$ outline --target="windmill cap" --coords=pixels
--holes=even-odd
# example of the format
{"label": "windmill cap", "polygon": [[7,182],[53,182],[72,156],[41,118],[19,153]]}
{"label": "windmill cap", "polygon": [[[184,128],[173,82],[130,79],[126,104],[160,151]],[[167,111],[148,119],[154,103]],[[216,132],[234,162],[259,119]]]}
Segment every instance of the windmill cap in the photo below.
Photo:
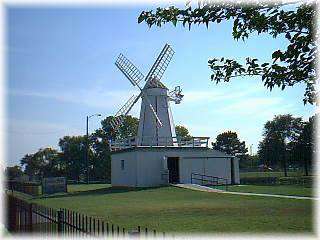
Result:
{"label": "windmill cap", "polygon": [[169,90],[168,89],[163,83],[158,80],[159,79],[155,77],[151,79],[147,81],[147,82],[144,87],[144,89],[155,88],[160,88],[165,89]]}

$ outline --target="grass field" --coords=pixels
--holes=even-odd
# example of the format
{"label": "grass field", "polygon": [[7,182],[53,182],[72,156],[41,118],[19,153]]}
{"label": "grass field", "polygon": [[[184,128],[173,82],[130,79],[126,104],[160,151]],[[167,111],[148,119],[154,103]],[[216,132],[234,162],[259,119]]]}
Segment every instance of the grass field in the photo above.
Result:
{"label": "grass field", "polygon": [[159,231],[188,233],[197,232],[232,233],[236,232],[271,233],[312,233],[312,200],[303,200],[272,198],[253,196],[241,196],[202,192],[172,187],[129,189],[115,189],[105,184],[96,184],[92,185],[68,185],[69,194],[59,195],[43,198],[32,198],[33,202],[55,208],[65,208],[88,214],[90,216],[100,217],[127,229],[133,229],[138,225]]}
{"label": "grass field", "polygon": [[283,185],[265,186],[245,185],[237,185],[235,186],[230,186],[228,187],[228,191],[241,192],[258,193],[273,194],[283,195],[304,196],[311,197],[313,196],[313,192],[312,188],[302,187],[303,186],[287,185]]}

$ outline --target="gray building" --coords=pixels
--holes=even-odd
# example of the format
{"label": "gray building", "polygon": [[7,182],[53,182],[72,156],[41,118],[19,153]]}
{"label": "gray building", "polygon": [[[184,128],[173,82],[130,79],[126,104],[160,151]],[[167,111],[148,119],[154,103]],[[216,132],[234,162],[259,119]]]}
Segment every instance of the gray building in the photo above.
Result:
{"label": "gray building", "polygon": [[[190,137],[183,139],[176,137],[175,128],[170,107],[170,101],[179,105],[183,97],[180,85],[171,91],[160,81],[174,53],[170,45],[166,44],[150,70],[145,77],[127,58],[120,54],[116,61],[116,65],[119,69],[128,79],[132,85],[140,91],[138,96],[132,96],[117,112],[114,118],[111,122],[111,127],[115,130],[123,123],[124,117],[132,108],[135,103],[141,98],[141,106],[138,133],[136,137],[125,139],[120,139],[110,142],[112,152],[111,159],[111,182],[113,186],[149,187],[153,186],[166,185],[170,183],[192,183],[205,184],[209,183],[218,185],[239,183],[239,163],[237,158],[208,148],[209,137]],[[144,87],[139,85],[145,81]]]}
{"label": "gray building", "polygon": [[[160,146],[146,147],[138,146],[124,149],[113,152],[111,159],[111,182],[113,186],[149,187],[154,186],[166,185],[170,183],[187,183],[206,184],[206,180],[210,180],[210,176],[215,177],[220,182],[217,184],[224,184],[224,179],[229,184],[237,184],[240,182],[239,175],[239,165],[238,158],[224,154],[225,153],[202,147],[175,147],[171,146],[166,147]],[[206,176],[203,183],[202,176]]]}

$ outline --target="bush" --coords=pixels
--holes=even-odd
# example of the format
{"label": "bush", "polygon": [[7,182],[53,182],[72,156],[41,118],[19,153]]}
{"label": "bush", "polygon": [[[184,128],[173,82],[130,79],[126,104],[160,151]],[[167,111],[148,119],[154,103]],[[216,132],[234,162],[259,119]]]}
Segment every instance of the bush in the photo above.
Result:
{"label": "bush", "polygon": [[246,178],[241,178],[240,181],[241,184],[256,185],[275,185],[277,182],[277,177],[244,177]]}
{"label": "bush", "polygon": [[279,184],[282,185],[302,185],[308,187],[312,187],[313,178],[311,177],[280,177],[278,180]]}
{"label": "bush", "polygon": [[240,179],[240,183],[242,184],[255,185],[301,185],[307,187],[312,187],[313,178],[311,177],[245,177]]}

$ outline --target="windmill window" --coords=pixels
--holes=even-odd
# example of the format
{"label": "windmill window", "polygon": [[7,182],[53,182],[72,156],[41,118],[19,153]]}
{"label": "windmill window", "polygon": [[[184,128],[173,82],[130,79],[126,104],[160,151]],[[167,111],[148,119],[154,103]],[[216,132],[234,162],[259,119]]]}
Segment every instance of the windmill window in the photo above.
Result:
{"label": "windmill window", "polygon": [[124,160],[121,160],[121,170],[124,170]]}

